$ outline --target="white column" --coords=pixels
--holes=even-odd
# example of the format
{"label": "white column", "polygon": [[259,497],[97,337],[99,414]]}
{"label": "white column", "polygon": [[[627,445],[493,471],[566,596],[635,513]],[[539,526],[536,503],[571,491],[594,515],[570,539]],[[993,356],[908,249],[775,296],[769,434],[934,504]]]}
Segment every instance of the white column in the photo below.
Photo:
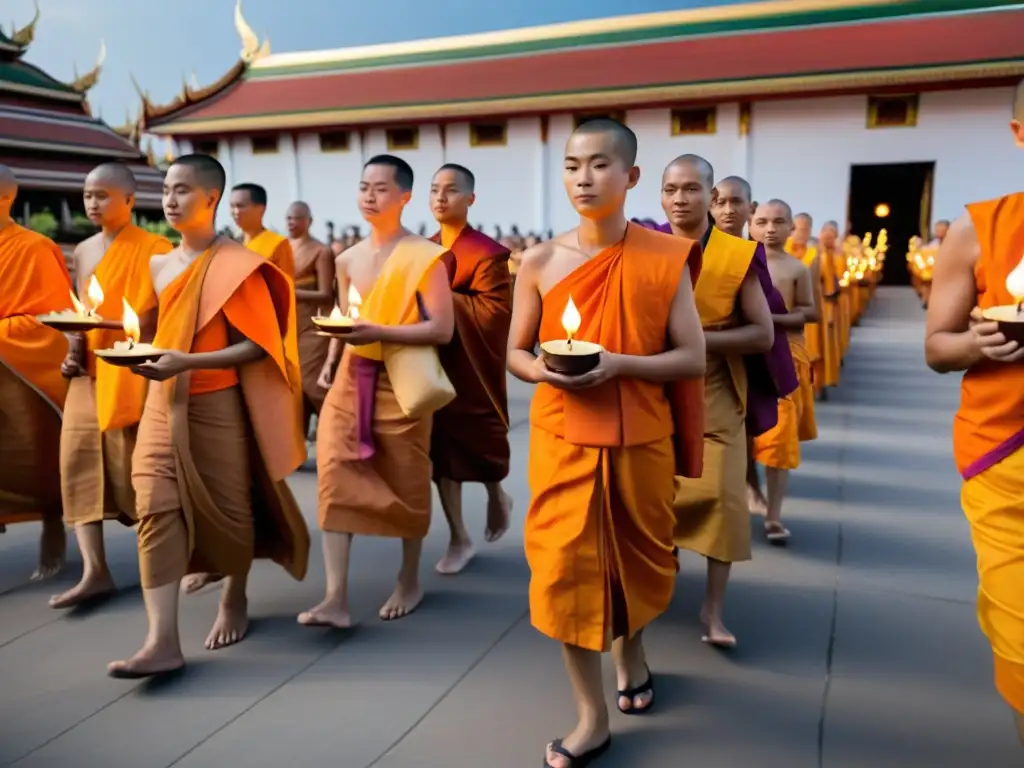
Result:
{"label": "white column", "polygon": [[303,199],[300,168],[298,152],[298,136],[294,134],[288,134],[281,137],[279,145],[287,160],[289,169],[289,186],[288,193],[290,197],[288,203]]}
{"label": "white column", "polygon": [[218,209],[217,218],[217,229],[232,225],[231,217],[227,199],[230,195],[230,189],[236,183],[234,165],[233,142],[232,138],[221,138],[218,143],[218,157],[225,171],[226,183],[224,197]]}
{"label": "white column", "polygon": [[527,227],[527,231],[535,228],[541,236],[551,225],[551,198],[548,180],[550,169],[550,147],[548,139],[549,118],[545,115],[539,118],[537,142],[535,149],[534,183],[535,193],[534,221],[532,226]]}

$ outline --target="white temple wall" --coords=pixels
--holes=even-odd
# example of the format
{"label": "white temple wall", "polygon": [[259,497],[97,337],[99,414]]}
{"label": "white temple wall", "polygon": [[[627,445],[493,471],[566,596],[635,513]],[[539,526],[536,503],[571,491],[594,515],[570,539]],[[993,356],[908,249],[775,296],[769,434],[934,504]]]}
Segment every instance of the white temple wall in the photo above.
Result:
{"label": "white temple wall", "polygon": [[[756,199],[781,197],[819,221],[846,217],[851,164],[936,162],[932,219],[957,217],[965,203],[1018,190],[1024,157],[1014,146],[1008,132],[1012,87],[921,93],[916,127],[867,129],[867,97],[863,95],[758,102],[753,105],[749,135],[739,135],[740,107],[735,103],[719,104],[714,134],[673,136],[669,108],[628,110],[626,120],[639,137],[640,182],[628,198],[627,213],[631,216],[660,218],[660,174],[666,164],[680,153],[696,153],[710,160],[718,178],[737,173],[751,181]],[[523,233],[568,230],[576,220],[562,183],[562,152],[573,126],[573,115],[566,113],[548,117],[546,145],[540,116],[509,119],[506,146],[472,146],[469,122],[449,124],[443,134],[437,125],[420,125],[417,149],[390,151],[411,163],[417,179],[405,223],[415,230],[422,224],[434,228],[428,202],[431,175],[444,161],[467,165],[477,177],[477,201],[470,218],[492,235],[496,224],[506,231],[515,223]],[[326,220],[339,226],[362,224],[355,202],[361,165],[372,155],[389,152],[385,129],[370,128],[362,132],[353,129],[348,151],[321,152],[318,134],[281,135],[277,152],[254,154],[248,136],[221,140],[218,153],[227,168],[229,186],[247,180],[265,185],[270,194],[266,223],[283,232],[285,207],[294,199],[303,198],[314,210],[316,236],[323,236]],[[220,226],[231,221],[226,205],[217,219]],[[181,140],[180,149],[186,152],[191,143]]]}

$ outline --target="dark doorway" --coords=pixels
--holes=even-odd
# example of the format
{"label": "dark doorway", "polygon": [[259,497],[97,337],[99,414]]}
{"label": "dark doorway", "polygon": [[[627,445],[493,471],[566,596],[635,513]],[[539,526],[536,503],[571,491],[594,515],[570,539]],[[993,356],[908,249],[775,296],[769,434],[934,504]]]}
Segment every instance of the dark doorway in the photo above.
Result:
{"label": "dark doorway", "polygon": [[852,165],[848,218],[852,233],[860,237],[870,232],[875,241],[880,230],[886,228],[889,244],[882,277],[882,285],[908,285],[910,280],[905,257],[911,237],[918,236],[926,238],[930,229],[931,192],[935,163],[919,163],[864,165]]}

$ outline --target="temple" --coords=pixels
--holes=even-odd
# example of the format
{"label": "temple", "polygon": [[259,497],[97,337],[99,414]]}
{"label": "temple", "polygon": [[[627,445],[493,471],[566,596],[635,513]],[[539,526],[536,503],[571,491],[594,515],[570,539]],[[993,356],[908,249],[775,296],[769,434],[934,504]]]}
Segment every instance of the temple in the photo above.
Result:
{"label": "temple", "polygon": [[14,213],[19,220],[63,242],[77,242],[84,233],[93,231],[83,212],[82,191],[86,174],[100,162],[118,160],[129,165],[138,178],[137,208],[141,215],[149,214],[154,221],[161,218],[162,174],[148,164],[146,156],[135,143],[123,137],[91,113],[86,95],[98,80],[105,55],[102,43],[96,66],[69,84],[60,81],[26,61],[25,56],[34,37],[40,14],[37,7],[36,15],[27,26],[13,30],[9,37],[0,29],[0,164],[11,167],[19,181],[20,189]]}
{"label": "temple", "polygon": [[[639,134],[642,180],[628,201],[630,216],[659,214],[659,170],[678,153],[693,152],[709,158],[719,175],[736,174],[751,180],[757,198],[782,197],[821,221],[834,218],[858,235],[884,227],[900,253],[912,236],[927,234],[932,218],[954,218],[966,201],[1018,189],[1017,159],[1007,133],[1014,83],[1024,75],[1024,6],[1009,0],[808,0],[741,3],[725,1],[680,10],[445,38],[321,51],[272,54],[235,7],[235,26],[244,46],[237,64],[217,82],[201,90],[187,85],[172,103],[160,106],[144,95],[140,128],[173,139],[180,150],[216,154],[227,168],[230,182],[257,181],[271,189],[270,222],[280,222],[291,199],[309,202],[321,222],[358,223],[354,182],[366,158],[387,151],[406,158],[423,179],[446,160],[471,166],[478,178],[474,222],[541,231],[569,228],[575,217],[561,189],[560,150],[575,124],[599,114],[622,118]],[[425,186],[419,185],[409,212],[410,225],[430,221]],[[885,282],[908,281],[904,259],[887,261]]]}

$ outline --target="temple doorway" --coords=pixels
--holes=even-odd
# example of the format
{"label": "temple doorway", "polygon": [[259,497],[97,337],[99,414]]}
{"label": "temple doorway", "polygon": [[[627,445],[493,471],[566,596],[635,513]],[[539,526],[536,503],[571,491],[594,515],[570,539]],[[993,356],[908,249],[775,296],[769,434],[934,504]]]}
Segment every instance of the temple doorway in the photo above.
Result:
{"label": "temple doorway", "polygon": [[875,239],[882,228],[887,230],[889,247],[886,257],[881,283],[887,285],[909,285],[910,277],[905,259],[910,238],[916,236],[926,238],[930,230],[931,201],[935,162],[917,163],[854,165],[851,169],[848,220],[852,232],[860,237],[869,231]]}

